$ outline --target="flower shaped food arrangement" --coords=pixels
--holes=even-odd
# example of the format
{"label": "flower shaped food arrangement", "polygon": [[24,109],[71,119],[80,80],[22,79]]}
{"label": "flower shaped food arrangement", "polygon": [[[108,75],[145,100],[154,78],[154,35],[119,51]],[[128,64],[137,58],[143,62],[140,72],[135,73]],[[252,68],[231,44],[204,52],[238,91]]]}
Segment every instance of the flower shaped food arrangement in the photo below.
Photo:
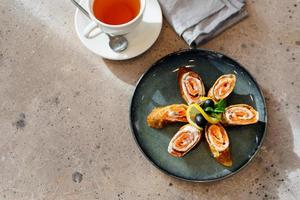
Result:
{"label": "flower shaped food arrangement", "polygon": [[201,140],[204,137],[214,158],[221,164],[228,167],[232,166],[232,161],[230,153],[230,143],[229,138],[224,126],[247,125],[257,123],[259,119],[259,113],[252,107],[250,105],[242,104],[231,105],[227,107],[226,102],[226,98],[233,92],[236,82],[236,76],[233,74],[224,74],[218,78],[206,94],[205,88],[202,79],[199,74],[186,67],[179,68],[177,78],[180,91],[182,98],[186,101],[187,105],[183,104],[174,104],[163,107],[156,108],[148,115],[147,120],[148,125],[153,128],[161,128],[170,123],[181,122],[187,123],[178,130],[173,137],[170,142],[167,149],[172,156],[178,157],[182,157],[194,148]]}

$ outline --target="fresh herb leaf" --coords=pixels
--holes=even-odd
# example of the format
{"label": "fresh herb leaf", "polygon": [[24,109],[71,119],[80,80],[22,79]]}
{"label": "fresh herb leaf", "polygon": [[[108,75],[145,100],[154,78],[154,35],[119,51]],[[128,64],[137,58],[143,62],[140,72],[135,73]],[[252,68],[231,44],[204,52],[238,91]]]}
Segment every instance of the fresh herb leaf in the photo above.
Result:
{"label": "fresh herb leaf", "polygon": [[205,110],[207,112],[214,112],[214,109],[210,107],[206,107]]}
{"label": "fresh herb leaf", "polygon": [[219,120],[221,120],[221,116],[223,116],[219,113],[220,114],[214,113],[212,113],[211,116]]}
{"label": "fresh herb leaf", "polygon": [[223,108],[221,109],[219,108],[216,109],[215,108],[213,112],[218,113],[222,113],[226,110]]}
{"label": "fresh herb leaf", "polygon": [[227,105],[226,100],[223,99],[215,103],[214,108],[210,107],[206,107],[204,110],[206,111],[204,112],[208,112],[210,116],[219,120],[221,120],[222,116],[223,111],[224,112]]}
{"label": "fresh herb leaf", "polygon": [[215,104],[215,111],[216,109],[221,110],[225,110],[226,106],[227,105],[226,100],[223,99],[219,101]]}

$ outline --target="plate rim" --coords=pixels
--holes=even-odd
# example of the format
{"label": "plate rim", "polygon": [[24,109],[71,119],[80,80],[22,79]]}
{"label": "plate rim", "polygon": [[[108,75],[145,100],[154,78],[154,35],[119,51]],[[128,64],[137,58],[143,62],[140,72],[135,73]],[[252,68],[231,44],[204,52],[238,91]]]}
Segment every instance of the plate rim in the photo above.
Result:
{"label": "plate rim", "polygon": [[[129,109],[129,117],[130,129],[135,142],[141,152],[146,159],[154,166],[162,172],[167,175],[177,179],[189,182],[202,183],[206,183],[220,181],[228,178],[238,173],[251,163],[251,162],[256,156],[260,150],[262,146],[266,136],[267,132],[267,128],[268,116],[266,103],[264,95],[262,90],[260,86],[256,80],[248,70],[236,60],[220,52],[215,51],[201,48],[195,48],[193,49],[184,49],[173,52],[166,55],[160,58],[152,64],[150,66],[140,77],[136,83],[130,102]],[[174,55],[189,52],[200,52],[205,52],[211,54],[216,54],[226,58],[235,63],[250,76],[258,89],[261,96],[264,107],[265,117],[265,126],[263,131],[263,135],[261,141],[253,155],[238,169],[224,176],[216,178],[204,180],[194,179],[190,179],[186,178],[173,174],[166,170],[158,166],[144,151],[140,145],[137,139],[136,134],[133,127],[132,115],[133,101],[137,91],[138,87],[142,80],[151,70],[154,67],[165,59]]]}

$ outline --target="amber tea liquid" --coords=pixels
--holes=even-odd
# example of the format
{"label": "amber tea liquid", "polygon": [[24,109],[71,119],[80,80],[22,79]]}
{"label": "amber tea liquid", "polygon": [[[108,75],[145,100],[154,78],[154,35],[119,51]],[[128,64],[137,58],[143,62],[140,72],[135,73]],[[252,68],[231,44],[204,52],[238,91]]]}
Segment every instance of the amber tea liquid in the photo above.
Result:
{"label": "amber tea liquid", "polygon": [[93,5],[93,9],[94,15],[98,20],[104,23],[111,25],[117,25],[124,24],[132,20],[139,14],[140,8],[140,0],[95,0]]}

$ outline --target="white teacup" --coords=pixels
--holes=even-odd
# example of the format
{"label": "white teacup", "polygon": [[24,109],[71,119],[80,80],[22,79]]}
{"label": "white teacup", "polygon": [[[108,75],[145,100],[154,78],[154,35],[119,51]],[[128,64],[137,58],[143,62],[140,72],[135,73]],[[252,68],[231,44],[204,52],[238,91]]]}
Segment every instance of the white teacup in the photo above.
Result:
{"label": "white teacup", "polygon": [[84,36],[89,39],[93,38],[97,36],[102,33],[107,33],[111,35],[123,35],[128,33],[141,22],[145,8],[146,0],[139,0],[140,2],[140,8],[139,12],[136,17],[129,21],[123,24],[113,25],[105,23],[96,18],[93,11],[93,5],[95,0],[89,0],[88,3],[88,12],[92,21],[92,22],[88,24],[86,28],[84,30]]}

